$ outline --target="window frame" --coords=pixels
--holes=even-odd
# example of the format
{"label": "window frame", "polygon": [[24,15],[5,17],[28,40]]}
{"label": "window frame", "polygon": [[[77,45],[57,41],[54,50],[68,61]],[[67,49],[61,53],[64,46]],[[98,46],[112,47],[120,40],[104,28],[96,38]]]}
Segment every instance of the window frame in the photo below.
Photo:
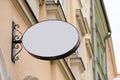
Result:
{"label": "window frame", "polygon": [[33,12],[31,12],[32,10],[28,4],[27,5],[26,0],[11,0],[11,1],[15,7],[22,18],[28,26],[30,26],[36,23],[38,23],[38,18],[37,20]]}

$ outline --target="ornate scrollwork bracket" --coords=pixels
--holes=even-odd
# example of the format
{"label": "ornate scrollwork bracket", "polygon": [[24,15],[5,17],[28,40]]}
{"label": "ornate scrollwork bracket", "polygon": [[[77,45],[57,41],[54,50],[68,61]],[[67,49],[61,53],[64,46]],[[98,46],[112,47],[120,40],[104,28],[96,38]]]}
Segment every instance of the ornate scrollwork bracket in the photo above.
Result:
{"label": "ornate scrollwork bracket", "polygon": [[22,33],[17,29],[20,27],[19,24],[15,24],[15,23],[16,22],[12,21],[12,44],[11,48],[12,46],[11,53],[11,60],[14,64],[15,62],[15,61],[19,60],[19,57],[17,56],[21,51],[23,47],[21,43],[22,43]]}

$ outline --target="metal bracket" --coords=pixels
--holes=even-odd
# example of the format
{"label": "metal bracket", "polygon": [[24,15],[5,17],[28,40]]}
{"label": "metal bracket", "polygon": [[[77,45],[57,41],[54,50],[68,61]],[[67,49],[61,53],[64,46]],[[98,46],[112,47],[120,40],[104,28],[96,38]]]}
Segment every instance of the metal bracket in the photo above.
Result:
{"label": "metal bracket", "polygon": [[19,24],[15,24],[14,20],[13,22],[12,20],[12,39],[11,52],[11,60],[14,64],[15,62],[15,61],[19,60],[19,57],[17,56],[21,51],[23,47],[21,43],[22,43],[22,33],[17,29],[20,27]]}

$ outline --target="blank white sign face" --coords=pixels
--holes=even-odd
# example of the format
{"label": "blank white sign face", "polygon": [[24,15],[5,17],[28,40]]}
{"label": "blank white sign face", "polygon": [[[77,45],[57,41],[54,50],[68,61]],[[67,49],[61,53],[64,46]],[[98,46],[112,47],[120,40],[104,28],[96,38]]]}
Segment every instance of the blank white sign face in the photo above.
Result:
{"label": "blank white sign face", "polygon": [[62,21],[54,20],[47,20],[49,21],[44,21],[36,24],[31,27],[24,33],[22,41],[23,43],[23,45],[28,52],[33,56],[39,59],[48,60],[55,60],[63,58],[70,55],[71,54],[76,51],[76,50],[79,46],[80,43],[79,34],[75,27],[74,27],[70,24]]}

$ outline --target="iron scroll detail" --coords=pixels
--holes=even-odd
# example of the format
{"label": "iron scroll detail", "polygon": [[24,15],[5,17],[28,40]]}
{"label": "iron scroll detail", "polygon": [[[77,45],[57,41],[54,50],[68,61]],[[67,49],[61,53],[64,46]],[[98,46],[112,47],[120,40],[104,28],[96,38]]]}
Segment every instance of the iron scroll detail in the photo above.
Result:
{"label": "iron scroll detail", "polygon": [[19,57],[17,56],[21,51],[23,47],[21,43],[22,43],[22,36],[23,38],[22,33],[17,29],[20,27],[19,24],[15,24],[14,20],[13,22],[12,20],[12,42],[11,49],[12,47],[11,52],[11,60],[14,64],[15,62],[15,61],[19,60]]}

